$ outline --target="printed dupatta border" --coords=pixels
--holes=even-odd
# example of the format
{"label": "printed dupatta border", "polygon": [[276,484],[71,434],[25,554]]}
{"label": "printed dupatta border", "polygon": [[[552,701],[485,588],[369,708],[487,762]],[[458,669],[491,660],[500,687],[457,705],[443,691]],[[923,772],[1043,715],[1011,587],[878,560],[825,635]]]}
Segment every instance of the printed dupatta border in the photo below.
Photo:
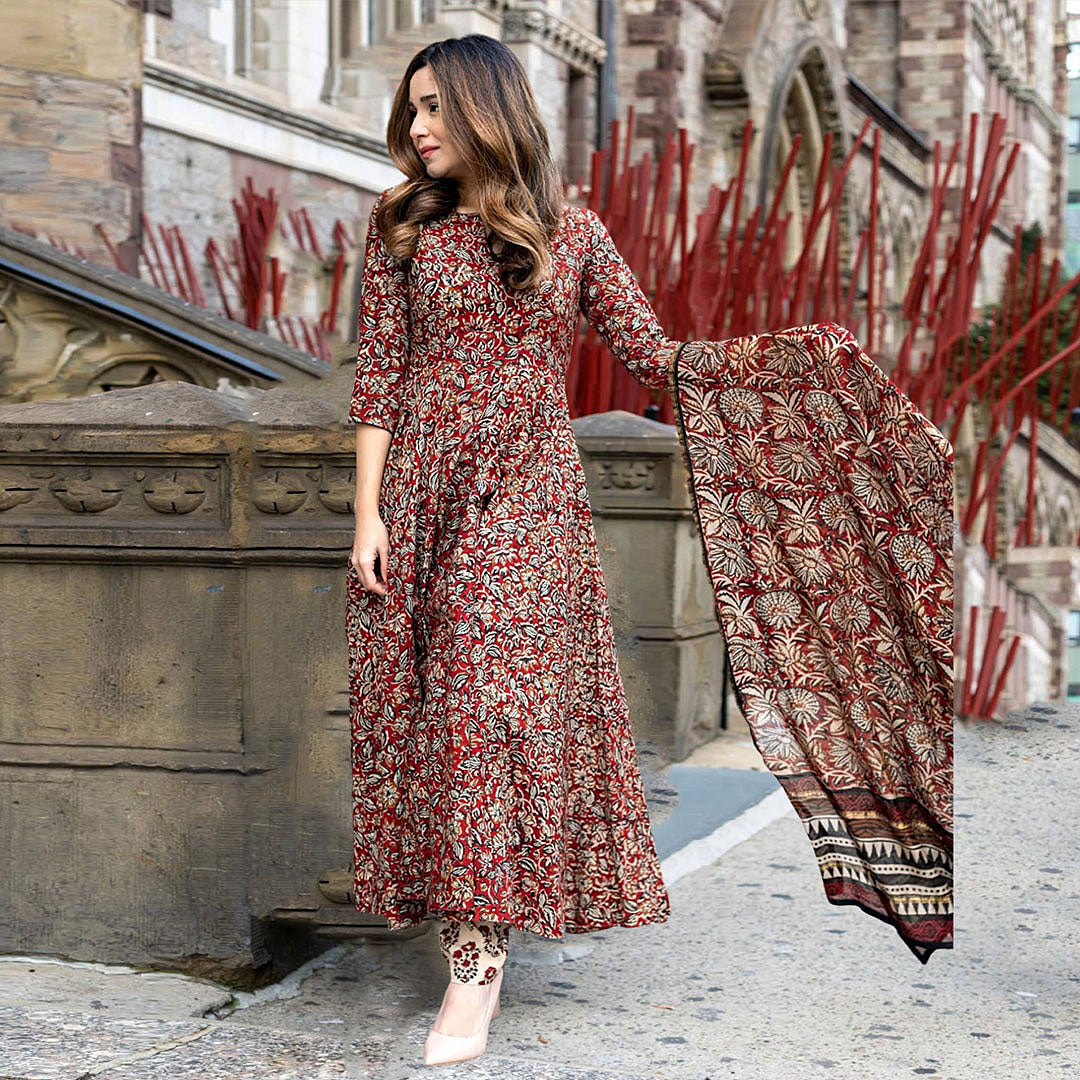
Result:
{"label": "printed dupatta border", "polygon": [[948,441],[863,351],[853,333],[834,323],[823,323],[720,341],[683,341],[669,360],[668,377],[691,498],[738,702],[757,749],[792,803],[811,841],[829,903],[854,905],[889,924],[924,965],[938,948],[953,948],[953,450]]}

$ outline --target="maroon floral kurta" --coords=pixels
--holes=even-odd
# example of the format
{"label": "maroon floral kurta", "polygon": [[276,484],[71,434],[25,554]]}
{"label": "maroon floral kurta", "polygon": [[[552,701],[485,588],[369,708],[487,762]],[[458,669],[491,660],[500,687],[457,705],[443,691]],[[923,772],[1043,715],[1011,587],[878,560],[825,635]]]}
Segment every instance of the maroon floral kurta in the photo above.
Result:
{"label": "maroon floral kurta", "polygon": [[757,747],[804,823],[830,903],[855,905],[890,924],[921,962],[952,943],[953,458],[950,444],[839,325],[824,323],[714,342],[669,340],[599,217],[569,206],[554,240],[555,279],[534,295],[511,296],[501,287],[479,215],[455,215],[424,226],[409,277],[394,267],[370,223],[352,418],[393,430],[379,503],[390,534],[389,596],[367,595],[349,568],[348,623],[354,732],[356,904],[404,927],[428,914],[506,921],[543,935],[665,920],[669,907],[649,829],[583,476],[569,422],[564,378],[580,311],[637,380],[672,393],[690,493],[739,703]]}
{"label": "maroon floral kurta", "polygon": [[621,363],[645,385],[665,388],[677,342],[666,338],[640,287],[596,213],[568,205],[552,242],[553,276],[536,292],[522,296],[504,289],[480,214],[455,214],[424,224],[408,271],[394,264],[370,218],[360,304],[358,365],[349,418],[392,431],[378,504],[390,538],[386,597],[365,591],[351,565],[347,572],[347,626],[353,742],[355,907],[387,916],[390,928],[403,928],[429,916],[503,921],[545,937],[667,920],[669,904],[653,842],[618,662],[583,470],[572,431],[565,386],[574,334],[582,311]]}

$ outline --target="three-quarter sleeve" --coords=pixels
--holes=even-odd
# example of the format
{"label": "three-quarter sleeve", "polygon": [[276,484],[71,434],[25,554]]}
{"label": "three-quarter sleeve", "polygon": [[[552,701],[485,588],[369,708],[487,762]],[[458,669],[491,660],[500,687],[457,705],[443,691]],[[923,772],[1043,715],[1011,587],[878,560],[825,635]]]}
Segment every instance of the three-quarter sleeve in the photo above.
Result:
{"label": "three-quarter sleeve", "polygon": [[393,431],[399,411],[401,391],[409,353],[409,314],[406,271],[389,254],[375,224],[375,212],[387,192],[383,191],[372,206],[368,223],[358,316],[359,336],[355,380],[348,417],[351,421],[371,424]]}
{"label": "three-quarter sleeve", "polygon": [[638,382],[655,390],[669,387],[669,367],[681,342],[667,337],[636,277],[617,249],[611,236],[600,217],[591,209],[584,209],[587,236],[580,283],[580,310],[614,356]]}

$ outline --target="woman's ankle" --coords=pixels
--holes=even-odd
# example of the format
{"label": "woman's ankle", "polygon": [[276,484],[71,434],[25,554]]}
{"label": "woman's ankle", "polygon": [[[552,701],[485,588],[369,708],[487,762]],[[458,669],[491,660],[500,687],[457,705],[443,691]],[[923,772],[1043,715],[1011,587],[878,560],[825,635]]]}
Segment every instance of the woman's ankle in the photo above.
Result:
{"label": "woman's ankle", "polygon": [[490,1003],[490,996],[498,992],[497,981],[481,985],[474,983],[461,983],[451,980],[446,988],[441,1006],[433,1028],[442,1034],[460,1037],[468,1037],[475,1034],[482,1025]]}

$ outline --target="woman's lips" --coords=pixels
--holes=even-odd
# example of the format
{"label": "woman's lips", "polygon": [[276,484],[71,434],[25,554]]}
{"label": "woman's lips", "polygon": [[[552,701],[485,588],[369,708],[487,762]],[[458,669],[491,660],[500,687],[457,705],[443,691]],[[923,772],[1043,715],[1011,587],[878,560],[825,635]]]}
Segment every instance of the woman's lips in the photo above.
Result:
{"label": "woman's lips", "polygon": [[426,158],[430,156],[439,147],[428,147],[421,151],[422,157]]}

